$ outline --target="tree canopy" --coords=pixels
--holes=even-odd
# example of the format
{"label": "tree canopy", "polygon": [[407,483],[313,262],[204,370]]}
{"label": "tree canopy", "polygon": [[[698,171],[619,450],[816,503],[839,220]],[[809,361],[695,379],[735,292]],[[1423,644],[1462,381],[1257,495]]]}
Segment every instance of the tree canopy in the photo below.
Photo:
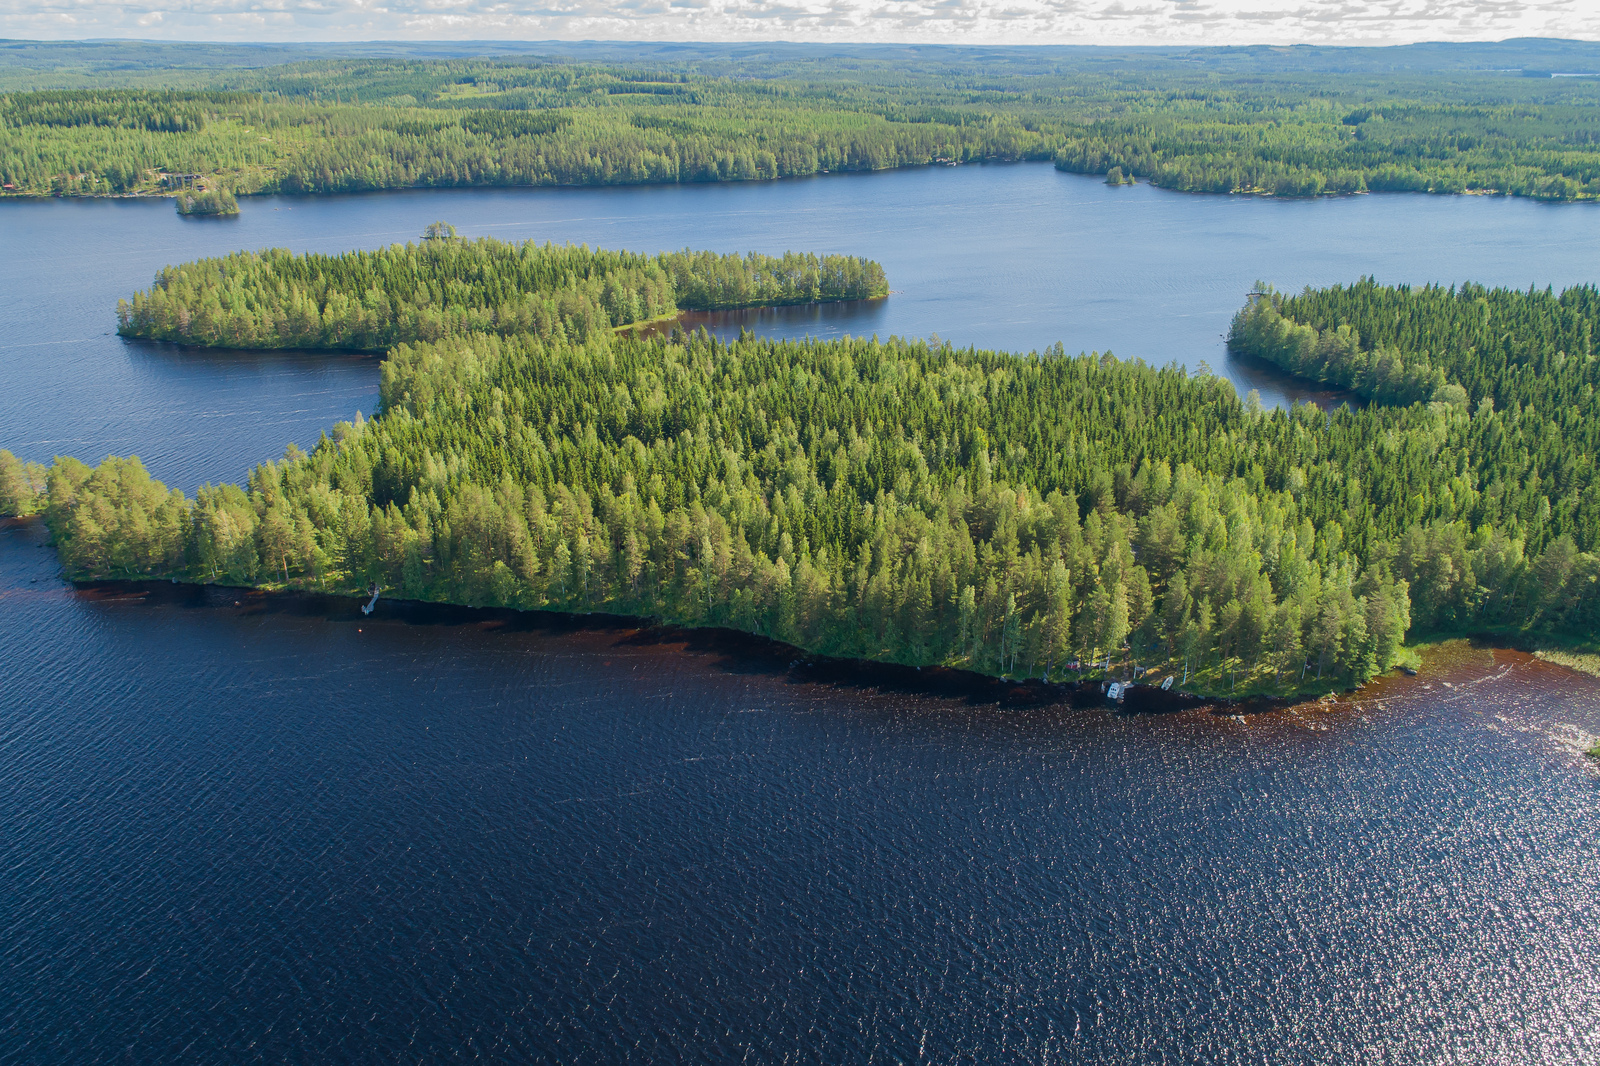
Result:
{"label": "tree canopy", "polygon": [[[1373,396],[1367,408],[1260,410],[1216,377],[1054,349],[1022,356],[901,340],[719,341],[704,333],[649,337],[609,329],[616,299],[637,295],[640,311],[883,289],[882,270],[864,261],[678,253],[662,256],[454,239],[439,239],[346,256],[237,255],[168,269],[125,315],[128,322],[178,321],[186,338],[263,345],[386,346],[379,418],[340,424],[312,450],[257,466],[246,485],[204,486],[193,499],[153,481],[137,459],[57,460],[48,472],[0,452],[0,510],[45,513],[66,570],[77,577],[167,577],[355,592],[376,584],[411,598],[470,604],[622,613],[762,633],[818,652],[1025,676],[1170,672],[1196,691],[1282,691],[1358,683],[1395,663],[1407,631],[1494,631],[1585,644],[1600,628],[1600,478],[1594,477],[1593,290],[1382,289],[1371,280],[1288,298],[1266,289],[1235,318],[1234,346]],[[556,301],[549,320],[515,318],[524,297]]]}
{"label": "tree canopy", "polygon": [[1299,196],[1368,191],[1485,192],[1559,200],[1600,198],[1600,156],[1592,120],[1600,88],[1586,79],[1521,78],[1513,72],[1302,69],[1246,70],[1130,53],[1106,62],[1008,52],[979,56],[950,50],[871,61],[747,59],[576,63],[561,59],[327,60],[194,72],[128,74],[132,87],[9,92],[0,96],[0,182],[21,194],[78,195],[164,191],[168,173],[205,173],[238,192],[340,192],[380,188],[737,181],[950,162],[1051,159],[1064,171],[1125,176],[1183,190]]}
{"label": "tree canopy", "polygon": [[340,426],[313,451],[258,466],[245,486],[204,487],[193,501],[151,482],[136,460],[109,460],[95,471],[67,459],[53,467],[44,504],[65,565],[77,576],[152,576],[357,591],[375,582],[403,596],[460,603],[623,613],[746,629],[827,653],[1060,679],[1064,663],[1121,674],[1135,663],[1182,675],[1186,688],[1215,691],[1356,683],[1391,665],[1411,624],[1495,624],[1572,637],[1594,632],[1600,562],[1569,531],[1572,507],[1480,485],[1472,461],[1476,419],[1453,405],[1251,413],[1223,381],[1094,356],[1016,356],[897,341],[719,342],[702,333],[665,340],[597,335],[582,343],[479,334],[396,347],[384,367],[382,417]]}
{"label": "tree canopy", "polygon": [[297,255],[283,249],[239,253],[162,269],[152,288],[118,304],[119,331],[128,336],[221,347],[382,350],[399,343],[477,332],[585,339],[596,332],[677,314],[680,310],[702,310],[878,298],[889,293],[881,264],[849,256],[787,253],[780,257],[684,251],[653,256],[575,246],[457,239],[448,223],[433,223],[423,241],[337,255]]}

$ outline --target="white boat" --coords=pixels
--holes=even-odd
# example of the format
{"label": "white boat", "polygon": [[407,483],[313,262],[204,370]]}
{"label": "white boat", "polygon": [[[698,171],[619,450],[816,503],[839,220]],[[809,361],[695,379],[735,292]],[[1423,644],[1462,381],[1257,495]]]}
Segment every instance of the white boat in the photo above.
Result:
{"label": "white boat", "polygon": [[1125,691],[1125,685],[1120,682],[1112,682],[1106,692],[1108,699],[1117,702],[1121,702]]}

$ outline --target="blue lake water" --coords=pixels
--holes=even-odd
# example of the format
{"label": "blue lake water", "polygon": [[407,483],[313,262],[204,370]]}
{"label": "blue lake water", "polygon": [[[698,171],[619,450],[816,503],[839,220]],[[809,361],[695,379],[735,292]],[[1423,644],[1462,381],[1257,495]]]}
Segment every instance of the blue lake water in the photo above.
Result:
{"label": "blue lake water", "polygon": [[1231,362],[1221,336],[1257,278],[1286,289],[1351,281],[1369,272],[1384,281],[1564,285],[1594,281],[1600,206],[1480,197],[1370,196],[1300,201],[1179,194],[1144,185],[1116,188],[1040,164],[921,169],[765,183],[615,188],[416,191],[337,197],[248,199],[238,219],[182,219],[163,201],[42,201],[2,205],[7,247],[0,278],[0,446],[42,461],[57,453],[93,460],[136,451],[156,474],[189,491],[202,481],[239,479],[256,461],[278,455],[290,439],[306,447],[333,421],[376,405],[377,361],[346,356],[200,352],[116,338],[115,301],[142,287],[165,265],[242,248],[278,247],[334,252],[413,239],[434,219],[446,219],[466,235],[582,243],[652,252],[677,248],[858,253],[883,262],[895,295],[879,304],[724,317],[719,331],[735,336],[743,323],[771,336],[934,335],[965,345],[1024,351],[1061,341],[1070,350],[1110,350],[1122,357],[1211,367],[1271,402],[1315,394],[1277,375]]}
{"label": "blue lake water", "polygon": [[[85,590],[64,584],[37,522],[0,522],[0,1063],[561,1062],[1524,1063],[1600,1061],[1600,774],[1578,752],[1600,729],[1600,684],[1513,653],[1452,649],[1419,678],[1377,682],[1353,701],[1232,718],[1203,711],[1151,716],[949,693],[857,675],[832,679],[739,645],[543,619],[381,607],[366,620],[351,602],[268,598],[223,589]],[[1111,188],[1035,165],[927,170],[744,186],[595,190],[490,190],[246,202],[239,221],[181,220],[163,203],[5,204],[0,311],[0,445],[31,457],[135,452],[175,485],[227,478],[375,402],[376,360],[322,355],[203,353],[116,339],[110,308],[163,264],[240,247],[349,248],[405,239],[440,217],[466,232],[628,247],[851,251],[883,260],[897,294],[878,306],[754,316],[742,324],[777,334],[936,333],[959,343],[1022,349],[1053,343],[1215,368],[1280,399],[1285,385],[1229,366],[1218,335],[1257,276],[1286,288],[1355,278],[1569,284],[1590,279],[1600,210],[1478,198],[1375,197],[1283,203]]]}

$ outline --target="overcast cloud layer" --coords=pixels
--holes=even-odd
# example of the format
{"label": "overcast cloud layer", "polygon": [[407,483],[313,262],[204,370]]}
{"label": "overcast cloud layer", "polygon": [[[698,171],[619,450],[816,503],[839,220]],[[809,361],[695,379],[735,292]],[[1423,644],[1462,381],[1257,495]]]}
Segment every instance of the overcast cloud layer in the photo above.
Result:
{"label": "overcast cloud layer", "polygon": [[1220,44],[1271,43],[1370,44],[1499,39],[1522,36],[1600,39],[1600,0],[1112,0],[525,0],[209,0],[0,0],[0,37],[75,39],[98,37],[230,41],[517,39],[655,40],[1133,44]]}

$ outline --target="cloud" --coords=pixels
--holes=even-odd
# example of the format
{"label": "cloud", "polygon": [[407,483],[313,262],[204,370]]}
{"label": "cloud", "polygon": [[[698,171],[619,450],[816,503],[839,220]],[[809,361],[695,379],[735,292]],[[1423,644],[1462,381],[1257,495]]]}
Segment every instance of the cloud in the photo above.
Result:
{"label": "cloud", "polygon": [[466,39],[537,40],[568,39],[692,41],[775,40],[837,42],[927,42],[985,44],[1221,44],[1270,43],[1370,44],[1446,40],[1489,40],[1528,36],[1600,39],[1600,4],[1593,0],[1299,0],[1285,4],[1264,0],[611,0],[542,0],[537,5],[499,0],[127,0],[0,0],[0,29],[6,36],[51,39],[119,37],[228,41],[431,40]]}

